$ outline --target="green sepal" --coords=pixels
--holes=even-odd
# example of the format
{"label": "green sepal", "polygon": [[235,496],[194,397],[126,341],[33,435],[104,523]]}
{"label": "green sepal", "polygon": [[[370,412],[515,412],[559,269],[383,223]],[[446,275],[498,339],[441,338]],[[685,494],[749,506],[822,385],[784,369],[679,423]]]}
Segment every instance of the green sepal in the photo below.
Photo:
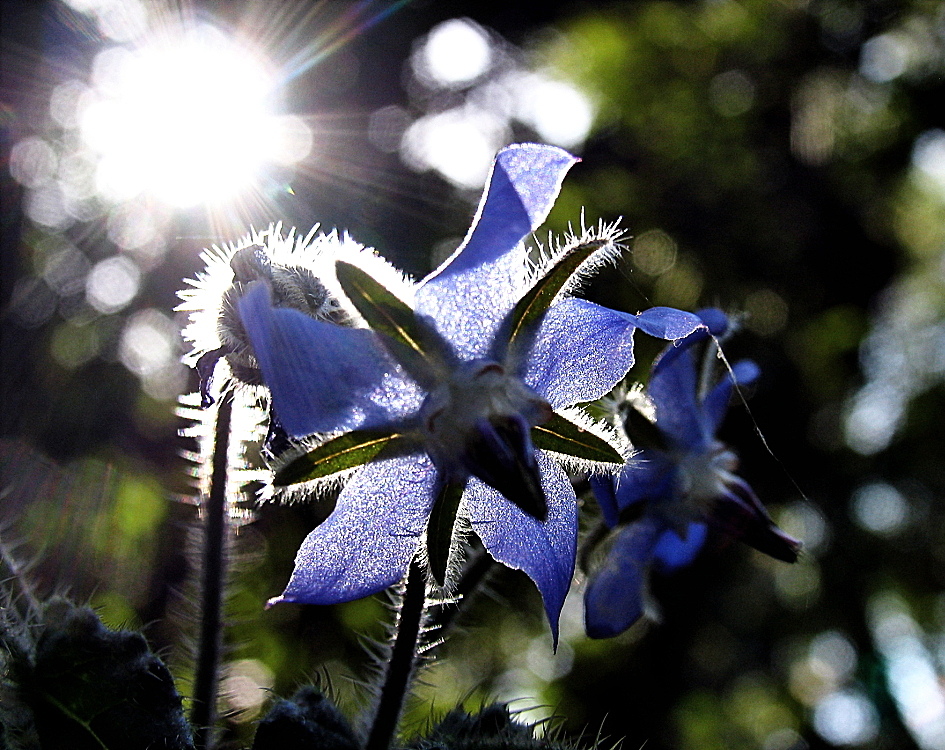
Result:
{"label": "green sepal", "polygon": [[442,587],[445,582],[457,513],[465,487],[466,482],[444,482],[434,503],[427,529],[427,550],[430,569],[437,584]]}
{"label": "green sepal", "polygon": [[325,477],[360,466],[372,460],[383,449],[405,439],[403,434],[388,430],[356,430],[341,435],[322,444],[293,460],[276,472],[272,483],[277,486],[286,486]]}
{"label": "green sepal", "polygon": [[418,317],[411,308],[362,269],[345,261],[337,261],[336,266],[337,278],[347,296],[372,329],[383,335],[382,339],[390,352],[401,366],[422,385],[429,386],[435,382],[437,372],[442,371],[451,359],[450,348],[433,327]]}
{"label": "green sepal", "polygon": [[602,240],[597,240],[579,245],[553,265],[529,290],[519,301],[513,309],[506,324],[508,332],[507,340],[510,349],[529,339],[558,294],[585,261],[609,242]]}
{"label": "green sepal", "polygon": [[552,451],[562,454],[601,463],[624,464],[624,458],[610,443],[586,429],[555,413],[551,419],[540,425],[533,427],[531,433],[532,441],[535,447]]}
{"label": "green sepal", "polygon": [[669,447],[663,434],[658,427],[636,408],[630,404],[624,414],[624,425],[627,435],[635,449],[654,449],[668,452]]}

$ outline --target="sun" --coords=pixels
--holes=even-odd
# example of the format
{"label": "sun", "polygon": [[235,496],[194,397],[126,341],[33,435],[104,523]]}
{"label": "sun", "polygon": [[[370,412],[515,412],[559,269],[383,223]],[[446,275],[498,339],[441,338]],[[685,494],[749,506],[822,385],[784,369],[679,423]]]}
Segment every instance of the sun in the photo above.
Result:
{"label": "sun", "polygon": [[202,24],[149,38],[147,42],[135,48],[115,47],[102,51],[95,60],[93,85],[79,118],[83,141],[99,155],[96,177],[100,193],[121,201],[145,193],[175,208],[228,201],[251,187],[268,164],[292,164],[306,157],[311,146],[311,132],[300,117],[277,114],[280,79],[259,53],[241,46],[236,39],[211,26]]}

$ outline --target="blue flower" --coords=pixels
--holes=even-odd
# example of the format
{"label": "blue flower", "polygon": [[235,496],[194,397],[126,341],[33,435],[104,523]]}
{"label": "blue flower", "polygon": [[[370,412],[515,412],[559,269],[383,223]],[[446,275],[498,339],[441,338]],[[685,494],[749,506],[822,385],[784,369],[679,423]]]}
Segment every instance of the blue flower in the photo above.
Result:
{"label": "blue flower", "polygon": [[[710,346],[729,329],[729,321],[720,310],[708,309],[698,313],[707,325],[666,350],[654,364],[646,394],[656,417],[652,424],[630,403],[625,424],[631,439],[647,445],[630,460],[619,477],[591,478],[607,526],[617,530],[601,566],[591,574],[585,593],[585,622],[587,634],[595,638],[613,637],[627,629],[643,615],[648,574],[651,565],[667,571],[690,564],[706,541],[709,525],[778,559],[795,562],[801,544],[776,527],[750,486],[736,474],[737,456],[714,436],[724,417],[735,384],[746,385],[756,381],[760,370],[748,359],[735,364],[718,383],[698,383],[695,345],[707,342]],[[710,365],[715,350],[706,352],[706,363]]]}
{"label": "blue flower", "polygon": [[361,598],[401,581],[411,560],[425,548],[435,575],[445,532],[448,548],[464,527],[472,528],[494,560],[527,573],[540,590],[553,630],[572,577],[576,549],[577,503],[571,482],[559,463],[563,453],[622,464],[621,455],[568,407],[604,396],[633,364],[633,333],[636,328],[666,339],[677,340],[702,325],[695,315],[658,307],[635,316],[613,311],[567,295],[575,278],[616,252],[614,227],[600,227],[534,265],[522,240],[544,221],[575,158],[559,148],[521,143],[499,153],[473,224],[458,251],[417,286],[385,274],[391,292],[362,269],[358,258],[336,265],[339,298],[348,298],[372,328],[344,328],[272,303],[264,280],[248,289],[238,305],[276,415],[291,438],[318,436],[315,449],[275,476],[286,483],[328,474],[324,466],[355,470],[338,497],[334,512],[303,541],[287,590],[274,601],[327,604]]}

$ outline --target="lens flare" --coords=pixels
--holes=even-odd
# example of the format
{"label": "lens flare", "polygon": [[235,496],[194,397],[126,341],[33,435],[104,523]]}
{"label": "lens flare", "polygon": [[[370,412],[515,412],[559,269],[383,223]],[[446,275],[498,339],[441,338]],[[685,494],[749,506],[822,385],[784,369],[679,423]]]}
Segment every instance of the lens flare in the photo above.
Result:
{"label": "lens flare", "polygon": [[250,186],[266,163],[293,163],[307,156],[312,135],[298,117],[278,117],[273,110],[277,79],[262,59],[213,27],[200,25],[181,33],[154,39],[134,50],[114,48],[101,52],[95,64],[95,86],[79,119],[84,142],[99,154],[97,177],[99,192],[117,200],[147,193],[172,206],[184,207],[230,199]]}

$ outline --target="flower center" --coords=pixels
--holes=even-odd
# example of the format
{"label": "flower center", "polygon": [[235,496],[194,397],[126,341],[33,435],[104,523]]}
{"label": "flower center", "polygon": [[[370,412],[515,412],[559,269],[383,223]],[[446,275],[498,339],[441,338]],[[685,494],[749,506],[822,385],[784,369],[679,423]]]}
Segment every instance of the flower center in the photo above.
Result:
{"label": "flower center", "polygon": [[452,481],[474,475],[536,518],[544,518],[547,509],[530,435],[530,428],[549,420],[553,413],[550,405],[516,376],[508,374],[503,366],[491,360],[475,360],[461,364],[450,377],[430,392],[421,409],[422,430],[428,451],[440,471]]}
{"label": "flower center", "polygon": [[697,453],[686,453],[679,460],[680,496],[689,510],[697,514],[704,510],[715,500],[728,492],[727,487],[731,484],[732,474],[737,469],[738,461],[736,454],[723,443],[716,441],[707,450]]}

